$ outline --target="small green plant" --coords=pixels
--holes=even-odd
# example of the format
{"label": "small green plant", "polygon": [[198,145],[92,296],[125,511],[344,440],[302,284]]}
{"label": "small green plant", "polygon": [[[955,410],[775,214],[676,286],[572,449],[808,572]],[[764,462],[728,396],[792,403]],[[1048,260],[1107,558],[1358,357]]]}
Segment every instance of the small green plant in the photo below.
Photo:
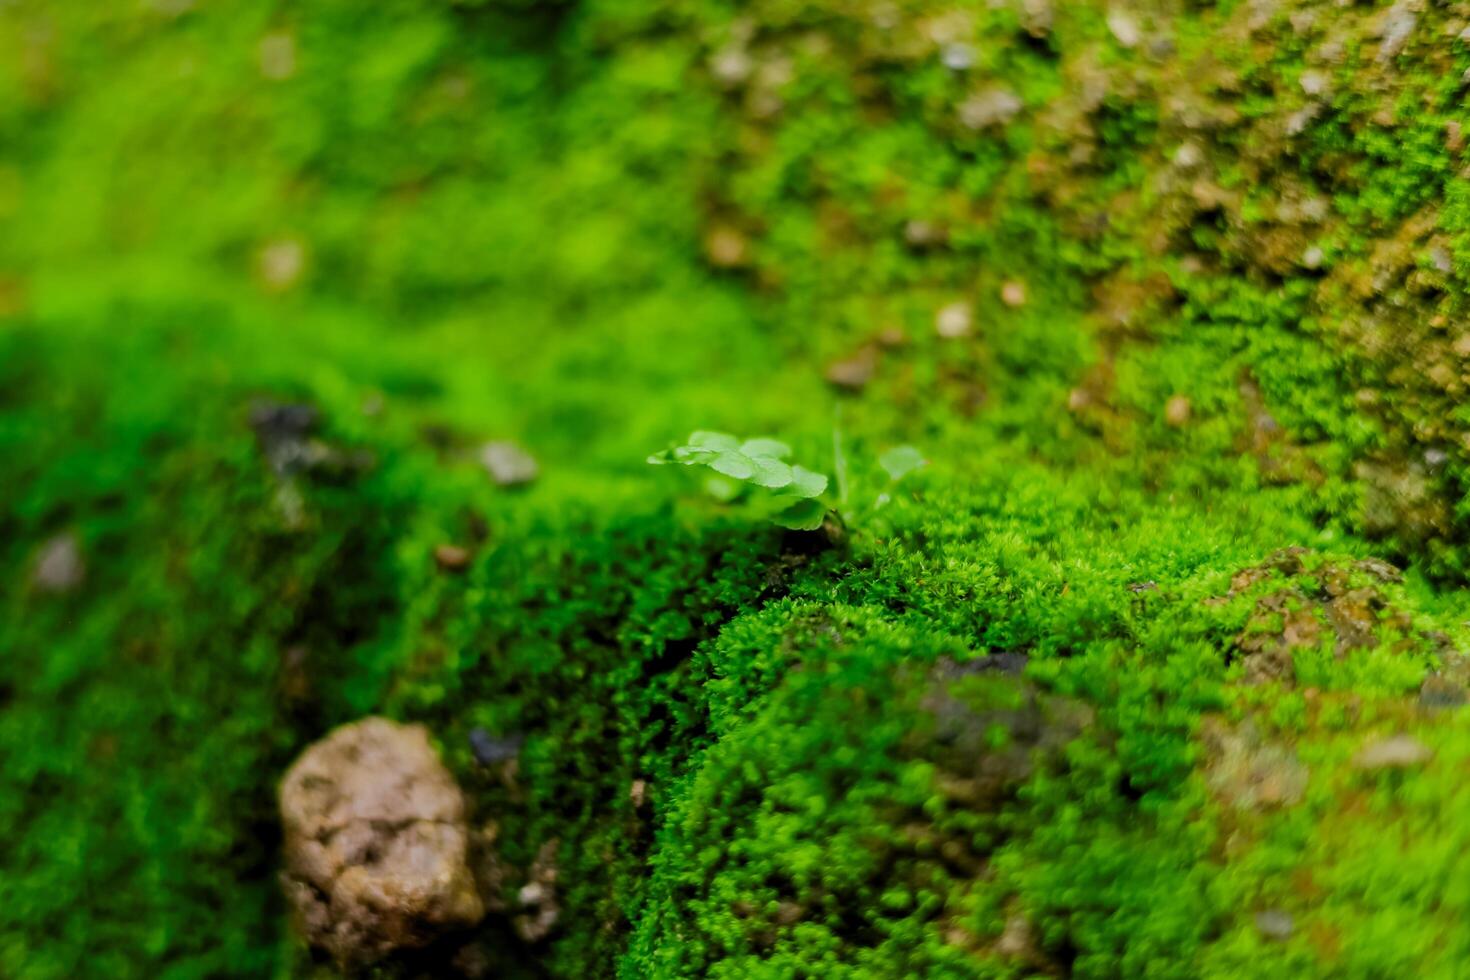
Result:
{"label": "small green plant", "polygon": [[[785,443],[769,438],[740,439],[730,434],[700,430],[691,434],[686,444],[648,457],[648,463],[658,465],[681,463],[687,466],[704,466],[730,480],[771,491],[768,498],[781,507],[770,519],[781,526],[801,530],[813,530],[821,526],[830,508],[821,499],[830,482],[826,475],[786,461],[793,452]],[[716,495],[727,499],[736,495],[716,485]]]}
{"label": "small green plant", "polygon": [[[775,507],[769,518],[780,526],[796,530],[816,530],[831,514],[838,513],[844,520],[852,517],[843,510],[847,497],[846,462],[841,449],[840,438],[834,431],[834,454],[839,480],[839,499],[834,503],[825,498],[830,482],[827,475],[788,461],[793,450],[781,441],[763,437],[743,440],[727,433],[701,430],[691,433],[686,444],[649,456],[647,462],[656,465],[678,464],[707,467],[714,474],[706,483],[706,490],[724,502],[739,496],[744,486],[768,491],[763,498]],[[879,463],[893,484],[927,462],[912,446],[899,446],[880,455]],[[890,495],[884,491],[873,504],[875,508],[887,503]]]}

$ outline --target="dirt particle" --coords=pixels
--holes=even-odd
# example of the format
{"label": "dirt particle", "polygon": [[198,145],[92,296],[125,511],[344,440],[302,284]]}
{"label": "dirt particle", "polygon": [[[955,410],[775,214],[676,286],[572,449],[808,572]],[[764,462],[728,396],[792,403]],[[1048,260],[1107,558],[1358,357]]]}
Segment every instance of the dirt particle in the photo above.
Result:
{"label": "dirt particle", "polygon": [[48,539],[40,548],[32,573],[32,584],[39,591],[54,594],[63,594],[71,592],[81,585],[85,578],[86,570],[77,536],[71,532],[63,532]]}
{"label": "dirt particle", "polygon": [[433,553],[434,561],[440,570],[448,572],[460,572],[469,566],[472,556],[469,550],[461,546],[447,543],[443,543],[436,546]]}
{"label": "dirt particle", "polygon": [[963,338],[971,333],[973,326],[973,316],[970,303],[959,301],[945,305],[937,312],[935,322],[936,333],[942,338],[951,339]]}
{"label": "dirt particle", "polygon": [[705,253],[711,265],[721,269],[736,269],[748,266],[751,258],[749,242],[745,235],[737,229],[728,225],[717,225],[709,230],[704,239]]}
{"label": "dirt particle", "polygon": [[257,255],[256,264],[258,277],[268,291],[278,293],[287,291],[297,284],[304,272],[306,261],[306,248],[298,238],[282,238],[264,244]]}
{"label": "dirt particle", "polygon": [[877,351],[871,347],[864,347],[853,355],[830,363],[824,374],[825,380],[836,388],[851,392],[861,391],[871,380],[877,367]]}

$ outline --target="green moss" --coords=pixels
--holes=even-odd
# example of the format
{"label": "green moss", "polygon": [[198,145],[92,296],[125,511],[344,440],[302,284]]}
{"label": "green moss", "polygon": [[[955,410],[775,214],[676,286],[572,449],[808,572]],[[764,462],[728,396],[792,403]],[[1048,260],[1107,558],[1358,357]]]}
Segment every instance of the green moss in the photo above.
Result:
{"label": "green moss", "polygon": [[[1469,62],[1455,10],[1431,5],[1385,57],[1387,6],[1055,4],[1047,26],[1032,5],[675,4],[388,3],[372,9],[317,0],[244,12],[171,4],[82,11],[21,2],[0,11],[0,838],[0,974],[19,977],[309,975],[322,970],[292,937],[275,883],[274,781],[296,751],[333,725],[372,711],[428,722],[490,839],[509,912],[380,971],[445,976],[471,946],[504,975],[853,977],[1453,975],[1462,971],[1464,711],[1420,706],[1424,679],[1463,690],[1466,446],[1461,316],[1467,255],[1458,80]],[[842,536],[781,533],[642,465],[647,453],[698,426],[779,435],[815,465],[831,453],[834,422],[850,463],[854,518]],[[275,466],[251,413],[264,401],[314,406],[313,465]],[[515,887],[544,860],[557,865],[558,925],[538,943],[515,936]],[[474,454],[491,437],[521,441],[544,474],[521,491],[494,487]],[[55,535],[72,535],[87,567],[82,584],[52,593],[33,580],[38,555]],[[1354,763],[1369,740],[1402,732],[1432,750],[1427,762],[1387,772]],[[884,499],[880,452],[913,443],[933,462]],[[477,763],[470,735],[522,736],[515,767]],[[861,390],[830,394],[823,369],[855,355],[873,368]],[[940,337],[935,317],[956,303],[971,314],[966,336]],[[467,569],[437,567],[440,544],[467,548]]]}

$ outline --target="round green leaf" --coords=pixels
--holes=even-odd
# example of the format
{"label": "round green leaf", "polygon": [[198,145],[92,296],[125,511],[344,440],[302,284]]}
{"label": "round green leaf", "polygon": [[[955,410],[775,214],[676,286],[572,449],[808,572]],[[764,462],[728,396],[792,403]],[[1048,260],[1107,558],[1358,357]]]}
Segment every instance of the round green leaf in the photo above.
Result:
{"label": "round green leaf", "polygon": [[784,488],[792,483],[794,478],[792,467],[785,463],[775,459],[759,457],[754,457],[750,458],[755,468],[755,473],[750,481],[760,486],[776,489]]}
{"label": "round green leaf", "polygon": [[799,465],[791,466],[792,472],[792,481],[786,489],[786,493],[805,498],[815,498],[824,493],[828,485],[828,479],[825,475],[811,471]]}
{"label": "round green leaf", "polygon": [[780,526],[795,530],[814,530],[822,526],[828,509],[818,501],[811,499],[803,499],[797,501],[774,517],[773,521]]}
{"label": "round green leaf", "polygon": [[740,440],[735,436],[725,433],[703,430],[697,430],[690,435],[686,448],[713,450],[719,452],[738,451],[740,447]]}
{"label": "round green leaf", "polygon": [[682,446],[672,450],[672,458],[687,465],[694,465],[707,462],[717,454],[715,450],[700,447]]}
{"label": "round green leaf", "polygon": [[913,446],[904,445],[889,449],[880,455],[879,463],[893,481],[898,481],[911,472],[928,464],[922,454]]}
{"label": "round green leaf", "polygon": [[765,438],[754,438],[745,441],[740,447],[740,451],[748,457],[755,458],[784,459],[791,455],[792,450],[788,445],[775,439]]}
{"label": "round green leaf", "polygon": [[737,451],[719,452],[706,464],[716,471],[734,479],[747,480],[756,474],[755,462]]}

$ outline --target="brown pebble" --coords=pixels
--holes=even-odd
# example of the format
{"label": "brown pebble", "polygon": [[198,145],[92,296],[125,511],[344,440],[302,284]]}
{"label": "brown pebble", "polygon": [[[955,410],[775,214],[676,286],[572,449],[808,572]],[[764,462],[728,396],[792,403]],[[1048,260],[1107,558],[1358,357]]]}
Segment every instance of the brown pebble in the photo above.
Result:
{"label": "brown pebble", "polygon": [[469,566],[472,555],[467,548],[448,543],[437,545],[434,550],[434,560],[440,569],[446,571],[460,571]]}
{"label": "brown pebble", "polygon": [[1027,298],[1026,288],[1023,283],[1014,280],[1005,282],[1002,286],[1000,294],[1002,302],[1010,308],[1018,308],[1026,304]]}
{"label": "brown pebble", "polygon": [[895,348],[900,347],[907,343],[907,335],[901,326],[891,325],[882,329],[878,335],[877,340],[880,345],[886,348]]}
{"label": "brown pebble", "polygon": [[307,749],[288,770],[280,786],[279,803],[284,832],[283,885],[307,941],[329,952],[343,969],[365,965],[399,949],[425,945],[441,933],[458,931],[478,923],[486,911],[468,864],[468,835],[463,794],[440,760],[424,727],[370,718],[337,729]]}
{"label": "brown pebble", "polygon": [[1182,395],[1175,395],[1166,402],[1164,413],[1165,421],[1169,426],[1177,428],[1181,427],[1188,423],[1191,415],[1191,404],[1188,398]]}
{"label": "brown pebble", "polygon": [[710,263],[718,268],[731,269],[743,267],[749,263],[749,243],[745,236],[738,230],[727,225],[717,225],[708,232],[705,239],[705,250]]}
{"label": "brown pebble", "polygon": [[904,239],[907,244],[915,248],[928,248],[944,244],[947,238],[947,232],[941,225],[922,219],[913,219],[906,223],[904,229]]}
{"label": "brown pebble", "polygon": [[859,391],[866,386],[873,376],[877,364],[876,352],[871,348],[865,347],[852,356],[830,363],[825,372],[825,379],[835,387],[850,391]]}

